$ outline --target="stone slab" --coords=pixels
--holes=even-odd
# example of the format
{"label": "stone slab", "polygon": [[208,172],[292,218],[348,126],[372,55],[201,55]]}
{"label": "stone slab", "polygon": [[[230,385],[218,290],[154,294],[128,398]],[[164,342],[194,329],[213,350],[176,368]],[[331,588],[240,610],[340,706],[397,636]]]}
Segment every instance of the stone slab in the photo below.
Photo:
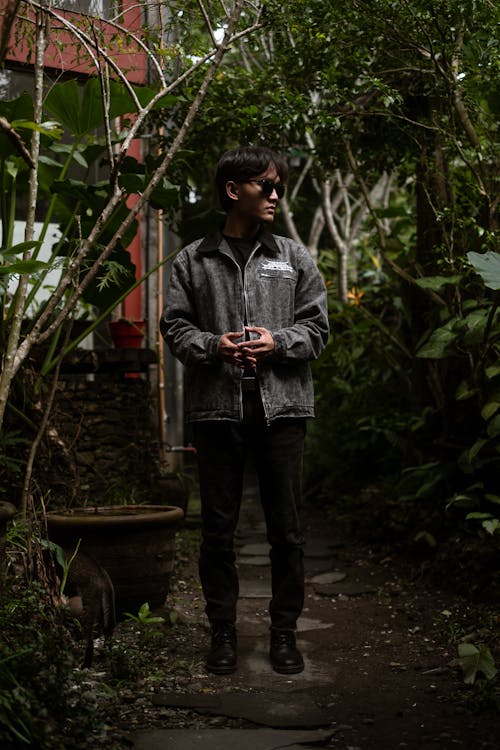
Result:
{"label": "stone slab", "polygon": [[166,729],[137,733],[131,736],[133,750],[235,750],[275,750],[285,747],[289,750],[303,750],[304,746],[320,743],[325,743],[335,734],[330,731],[310,731],[302,732],[286,730],[258,729],[216,729],[196,730],[184,729],[170,730]]}
{"label": "stone slab", "polygon": [[270,581],[249,580],[251,581],[243,580],[240,583],[240,589],[239,594],[240,598],[261,599],[259,598],[268,599],[271,597],[271,585]]}
{"label": "stone slab", "polygon": [[311,539],[306,541],[304,549],[304,554],[306,558],[313,558],[318,559],[331,558],[334,554],[332,546],[329,542],[323,540]]}
{"label": "stone slab", "polygon": [[333,558],[312,558],[306,557],[304,560],[304,566],[306,578],[326,572],[332,571],[336,563]]}
{"label": "stone slab", "polygon": [[298,632],[304,632],[314,630],[318,630],[327,629],[333,627],[333,623],[329,623],[319,620],[305,617],[301,616],[298,621],[297,626]]}
{"label": "stone slab", "polygon": [[238,565],[249,565],[259,567],[266,567],[270,566],[270,561],[269,557],[259,556],[249,556],[247,557],[238,557],[237,562]]}
{"label": "stone slab", "polygon": [[264,694],[260,693],[246,693],[200,694],[159,693],[153,697],[153,704],[162,706],[183,708],[214,715],[242,719],[268,727],[286,729],[296,728],[307,729],[324,727],[332,723],[334,715],[328,715],[316,705],[306,693],[285,694],[270,691]]}
{"label": "stone slab", "polygon": [[239,550],[239,554],[242,556],[268,556],[270,548],[268,543],[253,543],[243,545]]}
{"label": "stone slab", "polygon": [[331,584],[338,583],[346,579],[347,575],[346,573],[338,571],[330,571],[316,575],[310,579],[312,584]]}
{"label": "stone slab", "polygon": [[341,595],[355,597],[375,593],[376,589],[368,583],[364,583],[353,581],[342,581],[338,583],[331,583],[315,584],[313,585],[315,593],[321,596],[329,597],[333,597]]}

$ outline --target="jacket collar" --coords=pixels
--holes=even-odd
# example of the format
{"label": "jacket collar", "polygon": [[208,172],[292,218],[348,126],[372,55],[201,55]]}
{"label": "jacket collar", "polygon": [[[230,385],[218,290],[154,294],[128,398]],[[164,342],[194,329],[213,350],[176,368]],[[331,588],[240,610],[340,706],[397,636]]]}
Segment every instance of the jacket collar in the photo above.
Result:
{"label": "jacket collar", "polygon": [[[208,253],[222,249],[222,246],[226,243],[221,230],[217,230],[203,238],[197,248],[197,252]],[[255,239],[267,250],[274,254],[279,254],[279,249],[275,239],[274,235],[265,229],[261,229]]]}

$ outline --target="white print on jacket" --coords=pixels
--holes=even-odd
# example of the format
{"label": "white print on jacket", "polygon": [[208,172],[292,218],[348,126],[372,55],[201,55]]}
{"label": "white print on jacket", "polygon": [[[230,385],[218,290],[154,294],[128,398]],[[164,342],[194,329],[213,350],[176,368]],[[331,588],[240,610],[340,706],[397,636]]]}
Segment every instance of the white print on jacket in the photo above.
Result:
{"label": "white print on jacket", "polygon": [[260,264],[259,271],[261,276],[279,276],[287,278],[296,278],[296,271],[287,261],[269,260],[265,260]]}

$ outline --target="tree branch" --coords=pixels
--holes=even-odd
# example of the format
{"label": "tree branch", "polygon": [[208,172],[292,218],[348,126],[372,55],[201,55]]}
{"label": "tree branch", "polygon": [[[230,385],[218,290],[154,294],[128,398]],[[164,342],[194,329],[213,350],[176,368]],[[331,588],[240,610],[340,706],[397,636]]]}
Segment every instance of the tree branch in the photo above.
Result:
{"label": "tree branch", "polygon": [[364,196],[368,209],[377,229],[383,259],[394,272],[408,283],[419,289],[441,307],[446,307],[446,302],[433,290],[420,287],[415,279],[389,257],[384,229],[372,203],[368,189],[360,173],[349,142],[345,141],[346,154],[352,170]]}

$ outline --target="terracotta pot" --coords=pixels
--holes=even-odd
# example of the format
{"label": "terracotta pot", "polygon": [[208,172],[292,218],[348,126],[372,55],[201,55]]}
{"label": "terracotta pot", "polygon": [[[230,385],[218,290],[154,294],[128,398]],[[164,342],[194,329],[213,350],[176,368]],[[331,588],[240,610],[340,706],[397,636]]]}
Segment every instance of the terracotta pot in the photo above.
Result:
{"label": "terracotta pot", "polygon": [[146,325],[145,321],[116,320],[109,322],[109,328],[111,337],[116,348],[139,348],[141,347]]}
{"label": "terracotta pot", "polygon": [[115,589],[117,615],[127,611],[136,614],[143,603],[148,602],[151,608],[162,606],[169,592],[175,554],[175,536],[184,515],[180,508],[160,505],[127,505],[78,508],[47,513],[47,526],[50,540],[74,550],[81,539],[79,549],[86,552],[99,562],[109,573]]}

